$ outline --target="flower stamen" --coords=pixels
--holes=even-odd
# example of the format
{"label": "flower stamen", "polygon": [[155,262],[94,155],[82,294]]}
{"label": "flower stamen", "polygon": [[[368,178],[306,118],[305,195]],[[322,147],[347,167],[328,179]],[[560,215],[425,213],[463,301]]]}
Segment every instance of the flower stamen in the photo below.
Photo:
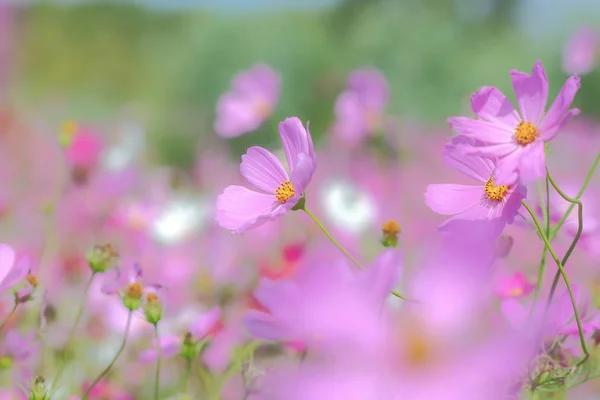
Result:
{"label": "flower stamen", "polygon": [[278,200],[283,204],[284,204],[291,198],[296,194],[294,188],[292,184],[289,180],[286,179],[279,185],[275,192],[275,196],[277,200]]}
{"label": "flower stamen", "polygon": [[539,134],[537,127],[530,122],[520,121],[515,131],[515,139],[519,145],[524,146],[533,142],[538,138]]}
{"label": "flower stamen", "polygon": [[496,201],[502,201],[508,192],[508,185],[502,185],[496,186],[494,180],[493,175],[484,185],[484,190],[485,194],[489,200]]}

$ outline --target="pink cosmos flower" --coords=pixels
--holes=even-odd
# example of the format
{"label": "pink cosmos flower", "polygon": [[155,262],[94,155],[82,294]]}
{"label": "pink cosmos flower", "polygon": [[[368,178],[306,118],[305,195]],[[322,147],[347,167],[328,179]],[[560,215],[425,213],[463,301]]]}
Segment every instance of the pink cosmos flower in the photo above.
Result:
{"label": "pink cosmos flower", "polygon": [[[252,310],[246,314],[245,325],[253,336],[265,339],[306,344],[310,348],[331,349],[350,345],[357,350],[380,334],[379,325],[380,311],[384,302],[399,281],[402,267],[401,253],[393,249],[387,249],[375,260],[370,268],[356,272],[350,269],[345,259],[332,262],[324,262],[320,260],[309,260],[301,265],[297,274],[290,280],[273,281],[266,279],[262,280],[255,296],[264,311]],[[354,336],[357,331],[363,332],[360,339]],[[374,319],[367,324],[365,317],[370,316]],[[365,329],[365,324],[371,328]]]}
{"label": "pink cosmos flower", "polygon": [[530,283],[524,273],[520,272],[516,272],[509,276],[505,276],[500,279],[496,285],[495,290],[497,296],[503,299],[507,299],[511,298],[518,299],[525,297],[533,291],[535,287],[535,284]]}
{"label": "pink cosmos flower", "polygon": [[458,136],[447,146],[442,155],[445,163],[477,181],[477,185],[445,184],[437,184],[429,185],[425,194],[426,204],[434,211],[443,215],[453,215],[441,226],[444,227],[453,221],[462,220],[490,220],[497,226],[500,232],[505,225],[513,222],[522,201],[526,196],[526,187],[517,181],[507,185],[500,185],[496,183],[496,169],[493,161],[476,155],[468,155],[468,146],[475,143],[467,138]]}
{"label": "pink cosmos flower", "polygon": [[598,37],[596,31],[590,27],[582,27],[574,32],[564,48],[562,65],[565,72],[576,75],[584,75],[590,72],[595,68],[596,62],[596,57],[598,42]]}
{"label": "pink cosmos flower", "polygon": [[291,174],[287,173],[281,163],[274,154],[263,148],[256,146],[249,148],[242,158],[240,170],[245,179],[253,186],[255,190],[250,190],[242,186],[233,185],[226,188],[217,199],[216,221],[224,228],[229,229],[238,234],[259,226],[270,220],[274,220],[293,208],[303,196],[304,190],[311,179],[316,167],[316,159],[310,132],[304,128],[300,120],[295,117],[291,117],[279,124],[279,130],[285,154]]}
{"label": "pink cosmos flower", "polygon": [[78,128],[65,151],[65,155],[70,166],[74,168],[81,168],[90,169],[96,166],[103,148],[103,143],[100,137],[94,132],[88,129]]}
{"label": "pink cosmos flower", "polygon": [[513,70],[511,72],[512,82],[520,112],[517,112],[505,96],[496,87],[483,87],[471,97],[471,105],[477,119],[466,117],[453,117],[448,120],[453,130],[461,134],[469,136],[480,141],[469,153],[497,160],[495,178],[497,184],[509,184],[515,181],[518,173],[525,180],[534,180],[545,175],[545,143],[553,139],[570,118],[580,113],[578,109],[569,109],[580,86],[580,79],[575,76],[568,78],[554,102],[544,115],[548,93],[548,80],[541,62],[537,61],[534,66],[531,75]]}
{"label": "pink cosmos flower", "polygon": [[280,96],[280,75],[268,66],[263,64],[259,64],[239,74],[233,80],[230,91],[222,95],[217,104],[214,127],[215,131],[219,136],[228,138],[235,137],[255,130],[268,119],[272,113]]}
{"label": "pink cosmos flower", "polygon": [[10,289],[22,281],[28,273],[29,267],[28,257],[22,257],[18,260],[16,253],[10,246],[0,243],[0,292]]}
{"label": "pink cosmos flower", "polygon": [[335,105],[336,122],[333,130],[334,134],[351,144],[355,144],[366,137],[378,133],[383,127],[385,109],[389,96],[389,86],[385,78],[380,71],[374,68],[366,68],[353,71],[348,78],[346,90],[339,95]]}
{"label": "pink cosmos flower", "polygon": [[14,361],[18,361],[27,359],[37,352],[38,346],[35,340],[35,332],[31,332],[27,335],[21,335],[17,330],[11,330],[6,335],[6,336],[0,345],[0,356],[7,357]]}
{"label": "pink cosmos flower", "polygon": [[[182,344],[182,338],[177,335],[170,335],[161,337],[159,341],[159,345],[161,350],[161,359],[166,359],[171,358],[177,356],[180,352]],[[141,352],[138,360],[142,363],[150,363],[155,362],[158,357],[158,351],[156,348],[156,340],[154,340],[152,349],[148,349]]]}

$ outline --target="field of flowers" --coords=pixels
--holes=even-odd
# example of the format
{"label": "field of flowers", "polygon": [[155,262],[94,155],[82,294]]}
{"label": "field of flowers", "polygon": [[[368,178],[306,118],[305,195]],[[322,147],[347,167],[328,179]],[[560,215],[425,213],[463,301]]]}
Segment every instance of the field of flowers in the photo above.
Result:
{"label": "field of flowers", "polygon": [[[600,398],[600,175],[600,132],[596,62],[599,32],[592,26],[578,26],[561,45],[561,60],[545,51],[528,56],[524,47],[492,66],[502,44],[512,35],[500,7],[486,26],[444,25],[444,2],[421,9],[414,3],[344,1],[335,11],[308,13],[280,26],[275,13],[262,20],[206,18],[206,25],[195,29],[199,16],[110,5],[58,6],[43,3],[20,7],[0,1],[0,216],[0,400],[535,400]],[[494,51],[482,55],[465,79],[454,81],[444,59],[451,49],[410,51],[424,40],[406,37],[400,61],[380,56],[381,48],[361,41],[361,32],[394,41],[370,19],[377,15],[387,27],[408,9],[438,28],[428,39],[447,44],[477,28],[482,36],[462,52],[471,56],[488,43]],[[240,31],[250,27],[248,45],[267,50],[244,50]],[[408,72],[387,74],[396,63],[419,76],[412,81]],[[196,57],[179,53],[198,47]],[[352,46],[344,47],[342,37],[352,37]],[[282,37],[267,41],[269,32]]]}

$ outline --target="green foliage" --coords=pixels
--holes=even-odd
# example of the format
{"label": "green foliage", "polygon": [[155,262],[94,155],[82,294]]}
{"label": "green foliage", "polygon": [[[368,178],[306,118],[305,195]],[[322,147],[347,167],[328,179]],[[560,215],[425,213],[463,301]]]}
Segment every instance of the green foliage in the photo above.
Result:
{"label": "green foliage", "polygon": [[234,156],[240,155],[248,143],[267,145],[274,143],[276,122],[291,114],[310,121],[312,132],[317,138],[327,131],[333,119],[333,101],[343,87],[348,71],[361,66],[379,67],[389,79],[393,90],[390,112],[442,123],[446,117],[465,111],[469,94],[482,85],[496,85],[510,93],[510,84],[507,71],[511,68],[529,69],[535,59],[543,55],[531,51],[531,45],[510,24],[508,17],[511,6],[507,5],[486,20],[461,21],[446,0],[361,1],[352,0],[331,11],[289,12],[229,16],[208,14],[200,11],[156,12],[127,3],[95,2],[69,6],[38,2],[24,10],[22,32],[19,38],[17,89],[29,102],[56,101],[63,105],[63,117],[88,120],[111,120],[132,102],[139,106],[142,122],[147,126],[160,160],[171,165],[187,166],[192,162],[197,143],[211,139],[215,103],[235,73],[263,60],[282,72],[283,90],[281,101],[271,122],[249,137],[231,141]]}

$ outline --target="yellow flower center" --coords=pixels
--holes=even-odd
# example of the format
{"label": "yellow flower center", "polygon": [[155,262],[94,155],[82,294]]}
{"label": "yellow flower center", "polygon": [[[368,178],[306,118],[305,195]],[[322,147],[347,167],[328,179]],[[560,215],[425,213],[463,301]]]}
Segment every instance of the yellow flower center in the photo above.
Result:
{"label": "yellow flower center", "polygon": [[289,180],[286,179],[279,185],[275,192],[275,196],[277,200],[278,200],[283,204],[285,204],[289,199],[295,195],[295,190],[292,184]]}
{"label": "yellow flower center", "polygon": [[514,287],[509,290],[509,295],[513,297],[519,297],[523,295],[524,293],[524,291],[522,287]]}
{"label": "yellow flower center", "polygon": [[36,287],[39,285],[39,281],[37,277],[35,275],[29,274],[26,276],[26,280],[30,283],[29,284],[35,288]]}
{"label": "yellow flower center", "polygon": [[146,298],[147,298],[148,305],[149,304],[158,304],[159,302],[159,298],[156,294],[152,293],[148,293]]}
{"label": "yellow flower center", "polygon": [[537,139],[539,135],[538,130],[536,126],[528,122],[520,121],[516,129],[515,134],[515,138],[518,144],[524,146],[531,143]]}
{"label": "yellow flower center", "polygon": [[493,176],[484,184],[484,191],[487,198],[493,201],[502,201],[506,195],[508,191],[508,185],[502,185],[496,186],[494,182],[494,178]]}
{"label": "yellow flower center", "polygon": [[401,233],[401,228],[399,224],[394,220],[390,220],[386,222],[382,225],[383,234],[387,235],[397,235]]}
{"label": "yellow flower center", "polygon": [[135,299],[139,299],[142,297],[143,293],[143,288],[141,284],[137,282],[136,282],[129,284],[126,288],[125,292],[126,296]]}

